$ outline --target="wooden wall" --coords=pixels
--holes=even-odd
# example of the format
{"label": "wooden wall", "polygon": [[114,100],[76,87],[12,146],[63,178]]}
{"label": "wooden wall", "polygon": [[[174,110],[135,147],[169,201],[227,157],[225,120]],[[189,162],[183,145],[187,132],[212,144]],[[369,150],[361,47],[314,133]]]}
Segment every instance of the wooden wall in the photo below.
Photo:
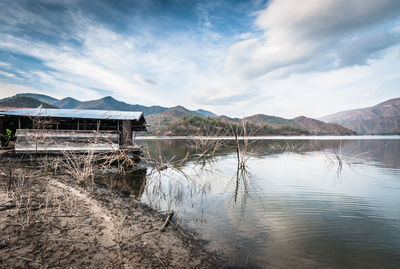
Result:
{"label": "wooden wall", "polygon": [[95,131],[73,130],[57,130],[35,129],[17,129],[16,133],[17,139],[15,146],[15,151],[22,153],[47,153],[67,151],[74,152],[87,152],[92,150],[96,152],[103,152],[115,150],[119,148],[119,136],[118,132],[110,131],[101,131],[99,132]]}

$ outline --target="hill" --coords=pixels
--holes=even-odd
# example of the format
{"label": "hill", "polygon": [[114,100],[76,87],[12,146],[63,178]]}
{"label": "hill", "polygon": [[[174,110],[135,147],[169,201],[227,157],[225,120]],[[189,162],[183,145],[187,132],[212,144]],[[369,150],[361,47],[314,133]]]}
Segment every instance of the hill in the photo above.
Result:
{"label": "hill", "polygon": [[146,117],[146,122],[150,125],[148,129],[150,132],[155,134],[162,135],[162,133],[161,129],[165,129],[165,127],[171,125],[173,122],[178,121],[185,116],[202,116],[202,114],[198,113],[199,112],[189,110],[185,108],[182,106],[177,106],[168,109],[162,113],[152,114]]}
{"label": "hill", "polygon": [[[27,97],[35,99],[40,101],[51,105],[55,105],[56,107],[55,103],[56,101],[57,103],[58,99],[54,98],[53,97],[41,94],[29,93],[20,93],[22,94],[17,94],[14,96],[13,97]],[[13,98],[12,97],[8,97],[11,98]]]}
{"label": "hill", "polygon": [[204,109],[199,109],[194,112],[196,112],[202,115],[202,116],[209,117],[217,117],[217,115],[209,111],[203,110]]}
{"label": "hill", "polygon": [[315,119],[309,118],[303,116],[297,117],[293,119],[287,119],[279,117],[259,114],[244,118],[245,121],[260,126],[262,126],[266,124],[272,127],[277,128],[285,126],[306,131],[310,134],[315,135],[355,135],[354,131],[348,129],[336,124],[329,124]]}
{"label": "hill", "polygon": [[34,98],[23,96],[14,96],[14,97],[2,99],[0,101],[0,106],[5,107],[18,107],[23,108],[21,107],[28,108],[36,108],[40,106],[44,108],[56,108],[56,107],[47,103],[41,101]]}
{"label": "hill", "polygon": [[400,134],[400,98],[396,98],[381,103],[372,107],[345,111],[340,112],[320,118],[320,120],[330,123],[335,123],[354,130],[360,134]]}
{"label": "hill", "polygon": [[70,97],[67,97],[60,100],[55,101],[53,104],[60,108],[68,109],[72,109],[78,107],[81,102],[75,99]]}
{"label": "hill", "polygon": [[356,132],[337,124],[331,124],[320,121],[315,119],[309,118],[302,116],[293,119],[294,125],[294,127],[300,128],[306,130],[312,134],[319,135],[354,135],[357,133]]}
{"label": "hill", "polygon": [[220,135],[222,134],[227,135],[231,134],[230,124],[242,126],[243,122],[246,124],[247,133],[253,135],[344,135],[355,135],[353,131],[336,124],[328,124],[314,119],[303,117],[298,117],[294,119],[287,119],[278,117],[259,114],[242,119],[234,118],[230,118],[226,116],[212,117],[203,117],[197,112],[188,110],[180,106],[169,109],[163,113],[153,114],[147,117],[147,121],[150,125],[149,132],[155,135]]}
{"label": "hill", "polygon": [[[213,117],[205,117],[197,115],[189,115],[187,114],[175,120],[168,119],[161,124],[153,127],[149,130],[153,135],[174,136],[229,136],[233,134],[232,130],[238,130],[238,134],[243,134],[243,126],[241,121],[228,121]],[[249,122],[245,122],[246,130],[246,134],[251,135],[265,136],[270,135],[311,135],[308,131],[287,126],[272,127],[266,124],[262,126],[259,126]],[[155,115],[151,115],[150,121],[153,121]]]}
{"label": "hill", "polygon": [[132,111],[140,111],[147,115],[158,113],[165,111],[167,108],[159,106],[152,106],[148,107],[140,105],[133,105],[117,100],[110,96],[108,96],[103,98],[95,100],[80,102],[76,104],[73,108],[80,109],[100,109],[109,110]]}
{"label": "hill", "polygon": [[267,124],[273,126],[295,126],[294,122],[288,119],[283,118],[279,117],[266,115],[262,114],[256,114],[256,115],[245,117],[244,120],[255,124],[258,125],[262,125]]}

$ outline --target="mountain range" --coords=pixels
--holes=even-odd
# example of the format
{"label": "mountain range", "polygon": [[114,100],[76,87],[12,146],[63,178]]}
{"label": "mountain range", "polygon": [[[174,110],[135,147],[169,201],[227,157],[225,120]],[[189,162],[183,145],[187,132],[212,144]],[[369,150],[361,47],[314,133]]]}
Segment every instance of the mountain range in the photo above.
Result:
{"label": "mountain range", "polygon": [[395,98],[378,104],[374,106],[365,108],[344,111],[319,118],[321,120],[325,122],[338,124],[355,131],[359,134],[400,134],[400,98]]}
{"label": "mountain range", "polygon": [[0,104],[6,101],[10,102],[14,102],[16,106],[19,106],[18,98],[22,97],[26,97],[35,99],[41,102],[58,108],[67,109],[101,109],[108,110],[131,111],[142,111],[146,115],[163,112],[169,108],[158,106],[152,106],[148,107],[140,105],[134,105],[128,104],[124,102],[115,100],[115,99],[109,96],[100,99],[87,101],[80,101],[71,97],[67,97],[60,100],[47,95],[30,93],[22,93],[11,97],[5,98],[0,100]]}
{"label": "mountain range", "polygon": [[[190,110],[182,106],[169,107],[155,106],[145,106],[137,104],[129,104],[115,99],[109,96],[95,100],[85,101],[80,101],[71,97],[67,97],[62,99],[57,99],[47,95],[31,93],[23,93],[8,97],[0,100],[0,106],[13,107],[37,107],[41,105],[48,108],[81,109],[96,109],[130,111],[142,111],[146,117],[147,121],[150,125],[149,129],[151,133],[160,135],[164,134],[162,130],[169,126],[169,130],[179,122],[183,117],[201,117],[205,118],[210,117],[216,121],[225,122],[238,122],[245,121],[253,126],[266,127],[280,131],[289,129],[282,129],[282,127],[291,128],[289,134],[297,134],[295,130],[298,130],[298,134],[329,135],[343,135],[362,134],[400,134],[400,98],[392,99],[372,107],[345,111],[337,113],[317,119],[309,118],[302,116],[290,119],[262,114],[256,114],[242,119],[229,117],[223,115],[219,116],[209,111],[200,109],[196,110]],[[185,124],[191,121],[185,120]]]}
{"label": "mountain range", "polygon": [[273,126],[287,126],[298,129],[307,130],[310,134],[325,135],[347,135],[354,134],[353,130],[342,127],[338,124],[328,124],[324,122],[314,119],[303,116],[300,116],[293,119],[287,119],[279,117],[274,116],[270,116],[262,114],[258,114],[248,117],[244,118],[245,121],[261,126],[267,124]]}

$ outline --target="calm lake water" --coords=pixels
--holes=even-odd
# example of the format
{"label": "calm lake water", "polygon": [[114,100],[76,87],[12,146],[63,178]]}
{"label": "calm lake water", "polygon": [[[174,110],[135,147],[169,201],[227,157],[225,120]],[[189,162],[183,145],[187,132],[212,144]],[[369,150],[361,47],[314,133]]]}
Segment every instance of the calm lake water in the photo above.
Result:
{"label": "calm lake water", "polygon": [[182,167],[181,171],[171,168],[158,172],[148,169],[142,172],[143,182],[137,186],[135,194],[144,202],[160,210],[176,210],[177,219],[183,226],[206,241],[208,249],[222,251],[230,260],[232,266],[255,268],[400,268],[400,137],[348,138],[342,139],[338,138],[299,140],[290,137],[283,140],[259,140],[252,142],[250,147],[254,152],[247,162],[247,171],[237,170],[237,158],[235,149],[228,143],[212,157],[199,159],[190,140],[137,140],[156,158],[162,157],[164,161],[188,158],[176,167]]}

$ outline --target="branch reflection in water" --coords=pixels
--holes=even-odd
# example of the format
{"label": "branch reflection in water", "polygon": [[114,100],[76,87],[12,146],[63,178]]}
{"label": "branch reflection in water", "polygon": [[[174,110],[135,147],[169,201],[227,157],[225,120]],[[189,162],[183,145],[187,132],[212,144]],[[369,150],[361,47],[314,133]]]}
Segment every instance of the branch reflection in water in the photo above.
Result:
{"label": "branch reflection in water", "polygon": [[234,191],[233,200],[235,205],[239,204],[240,202],[241,212],[241,217],[245,216],[244,215],[246,205],[248,196],[249,196],[249,183],[251,183],[250,179],[251,175],[249,171],[245,169],[240,169],[238,168],[235,175],[236,179],[235,189]]}
{"label": "branch reflection in water", "polygon": [[[237,145],[240,141],[221,140],[208,138],[194,138],[180,143],[169,144],[166,140],[161,143],[152,143],[152,149],[147,143],[144,147],[144,159],[135,169],[128,170],[123,173],[119,171],[114,173],[109,169],[101,176],[96,176],[96,183],[107,185],[111,189],[117,189],[125,194],[133,194],[138,200],[145,193],[147,202],[156,209],[175,210],[185,202],[189,204],[199,199],[203,199],[211,189],[212,184],[215,180],[216,170],[215,163],[217,159],[236,155]],[[350,142],[345,140],[327,141],[322,142],[306,140],[300,141],[253,141],[245,146],[247,151],[246,160],[253,158],[263,158],[267,156],[289,153],[303,154],[313,151],[322,152],[326,159],[328,171],[336,166],[336,177],[340,178],[344,163],[350,167],[357,162],[358,158],[382,151],[389,146],[390,141],[373,150],[358,152],[346,146]],[[235,204],[239,203],[244,211],[249,193],[249,185],[251,181],[251,174],[247,165],[243,165],[239,162],[235,173],[234,180],[233,200]]]}

